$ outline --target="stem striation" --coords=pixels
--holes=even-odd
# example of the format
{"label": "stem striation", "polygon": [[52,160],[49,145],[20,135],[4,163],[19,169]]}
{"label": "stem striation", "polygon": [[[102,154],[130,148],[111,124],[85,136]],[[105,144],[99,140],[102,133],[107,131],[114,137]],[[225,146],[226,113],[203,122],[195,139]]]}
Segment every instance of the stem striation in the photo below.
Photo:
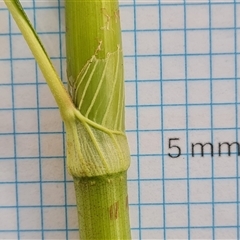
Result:
{"label": "stem striation", "polygon": [[131,239],[130,233],[127,190],[126,172],[122,172],[122,173],[97,177],[87,178],[74,178],[79,218],[80,239],[84,240],[89,239],[107,240],[122,239]]}

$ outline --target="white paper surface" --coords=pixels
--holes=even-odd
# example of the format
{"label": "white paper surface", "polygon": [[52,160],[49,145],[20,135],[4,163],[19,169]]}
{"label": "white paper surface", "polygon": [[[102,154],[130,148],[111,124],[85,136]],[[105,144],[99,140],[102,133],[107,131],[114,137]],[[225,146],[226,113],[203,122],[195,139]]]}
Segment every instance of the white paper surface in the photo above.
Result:
{"label": "white paper surface", "polygon": [[[132,158],[132,163],[129,173],[129,193],[132,235],[136,239],[239,239],[239,167],[236,144],[231,147],[231,156],[227,155],[227,145],[222,146],[219,157],[219,143],[231,143],[239,141],[239,60],[240,6],[238,1],[130,1],[121,1],[121,16],[125,59],[126,99],[126,123]],[[66,173],[65,160],[64,129],[56,105],[40,72],[28,48],[3,3],[0,1],[0,239],[78,239],[77,220],[74,191],[71,177]],[[58,71],[65,82],[64,9],[63,2],[53,1],[22,1]],[[205,156],[201,157],[200,145],[192,147],[192,143],[213,144],[213,158],[209,144],[203,149]],[[176,156],[180,149],[182,154],[176,158],[172,158],[168,155]],[[169,149],[169,144],[178,146]]]}

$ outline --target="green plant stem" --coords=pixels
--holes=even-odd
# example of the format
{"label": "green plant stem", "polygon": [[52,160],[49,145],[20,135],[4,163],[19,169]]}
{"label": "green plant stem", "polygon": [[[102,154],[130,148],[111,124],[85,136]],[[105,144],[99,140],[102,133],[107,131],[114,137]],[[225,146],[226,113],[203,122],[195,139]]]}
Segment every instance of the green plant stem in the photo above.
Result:
{"label": "green plant stem", "polygon": [[123,75],[123,64],[121,36],[119,9],[117,0],[93,0],[89,1],[83,0],[76,0],[74,1],[66,0],[65,8],[66,14],[66,31],[67,65],[67,72],[70,90],[75,105],[85,117],[87,117],[95,122],[113,130],[125,131],[124,122],[124,98]]}
{"label": "green plant stem", "polygon": [[79,218],[80,239],[85,240],[96,239],[100,240],[131,239],[129,226],[129,222],[128,199],[127,195],[126,172],[116,174],[89,178],[74,178],[75,189],[76,193]]}
{"label": "green plant stem", "polygon": [[[82,121],[77,123],[77,131],[66,131],[79,133],[78,140],[82,150],[79,159],[75,156],[69,155],[69,172],[73,175],[74,179],[77,203],[80,234],[80,240],[90,240],[94,239],[105,240],[131,240],[127,198],[127,186],[126,171],[129,166],[130,157],[127,141],[125,134],[124,99],[123,59],[118,0],[73,0],[66,0],[65,8],[66,16],[66,26],[67,70],[69,85],[69,91],[76,107],[83,116],[101,127],[88,126]],[[76,140],[72,140],[71,134],[68,138],[68,149],[75,145]],[[84,169],[78,168],[77,161],[84,159],[82,165]]]}

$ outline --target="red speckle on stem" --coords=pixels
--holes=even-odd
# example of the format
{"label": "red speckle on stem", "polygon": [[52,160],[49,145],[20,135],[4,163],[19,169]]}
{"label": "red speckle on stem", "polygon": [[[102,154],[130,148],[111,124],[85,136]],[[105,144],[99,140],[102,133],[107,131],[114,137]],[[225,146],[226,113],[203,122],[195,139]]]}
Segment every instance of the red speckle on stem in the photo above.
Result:
{"label": "red speckle on stem", "polygon": [[126,208],[128,209],[129,202],[128,198],[128,194],[126,197]]}
{"label": "red speckle on stem", "polygon": [[110,219],[113,220],[117,220],[119,211],[119,201],[116,202],[110,206],[110,212],[109,210],[110,214]]}

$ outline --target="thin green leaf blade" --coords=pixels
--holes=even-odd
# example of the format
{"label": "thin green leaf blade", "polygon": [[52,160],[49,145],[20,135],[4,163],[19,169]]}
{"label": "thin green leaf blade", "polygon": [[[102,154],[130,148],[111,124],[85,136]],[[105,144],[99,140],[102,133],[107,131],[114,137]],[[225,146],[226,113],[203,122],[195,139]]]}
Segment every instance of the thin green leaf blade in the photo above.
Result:
{"label": "thin green leaf blade", "polygon": [[38,63],[41,70],[56,101],[61,113],[63,120],[67,121],[67,119],[73,117],[73,113],[74,107],[69,95],[66,91],[52,64],[40,40],[31,24],[20,3],[18,0],[4,0],[4,1],[12,15],[24,37],[35,58]]}

